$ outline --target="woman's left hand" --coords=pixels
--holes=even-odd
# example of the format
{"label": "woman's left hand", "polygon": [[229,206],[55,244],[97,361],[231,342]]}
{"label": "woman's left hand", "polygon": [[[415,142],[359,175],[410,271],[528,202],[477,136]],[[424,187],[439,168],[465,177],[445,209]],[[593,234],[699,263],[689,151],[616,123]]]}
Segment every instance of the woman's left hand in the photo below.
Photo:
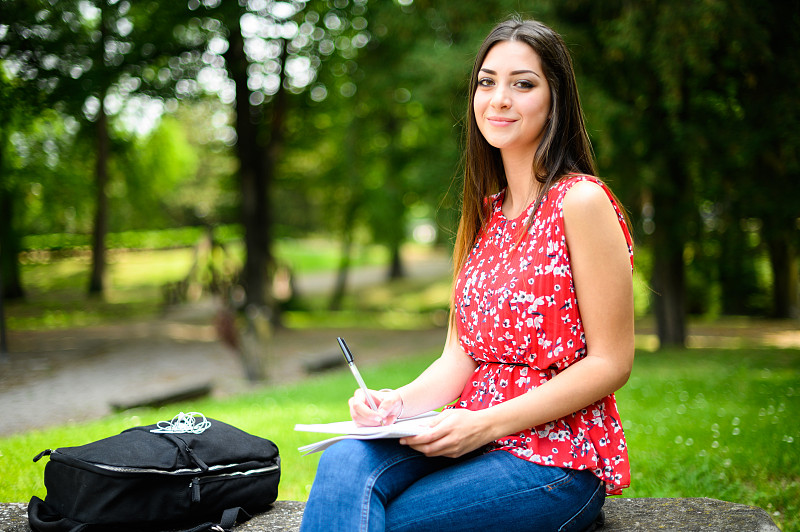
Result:
{"label": "woman's left hand", "polygon": [[431,429],[422,434],[416,436],[401,438],[400,443],[408,446],[430,457],[434,456],[459,457],[481,447],[495,439],[490,430],[485,411],[472,411],[464,409],[451,409],[444,411],[431,420]]}

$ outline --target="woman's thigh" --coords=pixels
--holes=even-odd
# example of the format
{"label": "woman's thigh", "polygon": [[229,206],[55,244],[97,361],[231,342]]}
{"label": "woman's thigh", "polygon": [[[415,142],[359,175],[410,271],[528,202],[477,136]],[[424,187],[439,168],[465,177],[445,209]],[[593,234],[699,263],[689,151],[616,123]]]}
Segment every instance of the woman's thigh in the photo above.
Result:
{"label": "woman's thigh", "polygon": [[396,440],[377,440],[371,441],[345,440],[335,444],[323,453],[304,513],[302,530],[336,530],[347,531],[384,529],[385,505],[420,478],[457,461],[449,458],[428,458],[408,447],[400,445]]}
{"label": "woman's thigh", "polygon": [[536,530],[541,531],[579,531],[588,528],[601,509],[605,498],[604,485],[589,471],[577,471],[538,465],[521,459],[507,452],[497,451],[478,456],[432,473],[417,481],[390,502],[386,510],[386,529],[392,531],[411,530],[415,531],[432,530],[443,532],[450,530],[486,530],[491,527],[506,531]]}

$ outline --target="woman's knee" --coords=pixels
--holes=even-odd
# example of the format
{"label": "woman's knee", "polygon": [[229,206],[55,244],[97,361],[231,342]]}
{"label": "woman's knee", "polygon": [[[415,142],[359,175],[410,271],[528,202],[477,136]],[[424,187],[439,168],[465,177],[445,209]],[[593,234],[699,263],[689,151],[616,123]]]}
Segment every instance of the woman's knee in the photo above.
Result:
{"label": "woman's knee", "polygon": [[[582,505],[578,508],[576,512],[559,530],[559,532],[575,532],[590,529],[595,520],[600,516],[605,500],[605,484],[595,477],[588,471],[582,471],[578,474],[583,477],[579,480],[586,486],[584,490],[588,495]],[[594,491],[590,488],[595,485]],[[580,502],[581,498],[575,497]]]}
{"label": "woman's knee", "polygon": [[317,473],[317,478],[333,476],[338,478],[341,481],[347,481],[353,478],[357,472],[363,468],[365,462],[369,460],[369,449],[363,444],[366,443],[356,440],[344,440],[334,444],[323,452],[320,458]]}
{"label": "woman's knee", "polygon": [[320,467],[345,463],[351,459],[354,459],[357,454],[360,454],[360,442],[356,440],[341,440],[323,451],[320,460]]}
{"label": "woman's knee", "polygon": [[336,443],[324,451],[320,459],[317,476],[332,476],[343,482],[355,482],[360,485],[364,483],[367,478],[373,475],[398,459],[398,455],[403,455],[411,451],[392,440],[383,440],[365,441],[348,439]]}

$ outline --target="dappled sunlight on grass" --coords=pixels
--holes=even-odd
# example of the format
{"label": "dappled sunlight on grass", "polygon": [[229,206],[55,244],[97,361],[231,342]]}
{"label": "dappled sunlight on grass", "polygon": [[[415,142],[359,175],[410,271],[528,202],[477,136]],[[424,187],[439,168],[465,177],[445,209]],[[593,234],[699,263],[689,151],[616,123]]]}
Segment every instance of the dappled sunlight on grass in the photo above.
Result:
{"label": "dappled sunlight on grass", "polygon": [[157,287],[166,283],[179,280],[186,276],[194,260],[194,253],[192,249],[181,248],[175,249],[131,252],[119,251],[109,253],[108,264],[109,283],[112,288],[134,290],[144,286],[153,286]]}
{"label": "dappled sunlight on grass", "polygon": [[60,258],[59,260],[35,263],[24,263],[21,272],[26,293],[26,300],[6,302],[7,323],[10,330],[58,329],[99,325],[129,319],[140,319],[154,316],[163,309],[161,286],[184,277],[192,263],[192,249],[179,249],[129,252],[118,251],[109,254],[107,290],[103,298],[87,295],[90,263],[87,254]]}
{"label": "dappled sunlight on grass", "polygon": [[450,288],[450,278],[446,275],[437,279],[429,280],[402,279],[371,286],[352,289],[344,299],[342,310],[332,311],[326,309],[327,301],[324,297],[299,302],[299,310],[284,311],[283,317],[286,325],[293,328],[344,327],[359,327],[392,329],[396,330],[440,327],[446,324],[448,312]]}
{"label": "dappled sunlight on grass", "polygon": [[[65,254],[38,252],[24,255],[21,269],[22,283],[26,293],[25,300],[5,302],[9,330],[45,330],[100,325],[128,319],[154,318],[164,309],[164,286],[186,279],[196,260],[197,248],[184,247],[158,250],[110,250],[108,254],[107,281],[103,298],[87,295],[91,264],[89,251],[78,251]],[[376,327],[404,328],[420,326],[433,320],[430,316],[415,316],[416,311],[431,312],[446,305],[449,283],[409,284],[398,282],[348,294],[342,315],[322,313],[328,303],[326,294],[316,294],[300,302],[300,307],[287,313],[289,323],[302,327],[327,321],[333,326],[340,326],[353,320],[374,323]],[[289,265],[295,274],[310,274],[335,268],[339,258],[339,247],[336,241],[319,239],[301,240],[286,239],[276,242],[276,253],[280,262]],[[352,261],[353,266],[385,264],[389,258],[385,248],[378,246],[357,246]],[[228,243],[226,247],[226,257],[234,262],[241,261],[242,248],[238,243]],[[408,253],[417,254],[426,252],[411,246]],[[296,310],[309,311],[304,315]],[[432,321],[440,322],[440,316]]]}
{"label": "dappled sunlight on grass", "polygon": [[318,312],[310,311],[294,312],[290,311],[283,314],[284,323],[288,328],[297,329],[328,328],[334,329],[359,328],[397,330],[411,330],[423,328],[440,327],[446,323],[447,315],[446,311],[424,313],[420,312],[398,311],[371,312],[357,311],[322,311]]}
{"label": "dappled sunlight on grass", "polygon": [[736,349],[717,348],[642,353],[638,355],[630,381],[617,395],[629,445],[633,474],[632,486],[626,496],[707,497],[756,505],[768,510],[779,523],[800,525],[797,515],[800,510],[800,427],[796,422],[796,412],[800,412],[800,350]]}

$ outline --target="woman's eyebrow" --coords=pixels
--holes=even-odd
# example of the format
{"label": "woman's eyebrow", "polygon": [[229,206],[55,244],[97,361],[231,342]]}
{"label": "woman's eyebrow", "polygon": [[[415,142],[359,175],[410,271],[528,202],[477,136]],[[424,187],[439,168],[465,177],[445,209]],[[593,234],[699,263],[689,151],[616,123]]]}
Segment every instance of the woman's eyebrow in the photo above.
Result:
{"label": "woman's eyebrow", "polygon": [[[526,69],[521,69],[519,70],[515,70],[510,73],[512,76],[524,74],[532,74],[538,77],[541,77],[540,74],[532,70]],[[491,75],[497,75],[497,72],[493,70],[488,68],[482,67],[480,70],[487,73]]]}

